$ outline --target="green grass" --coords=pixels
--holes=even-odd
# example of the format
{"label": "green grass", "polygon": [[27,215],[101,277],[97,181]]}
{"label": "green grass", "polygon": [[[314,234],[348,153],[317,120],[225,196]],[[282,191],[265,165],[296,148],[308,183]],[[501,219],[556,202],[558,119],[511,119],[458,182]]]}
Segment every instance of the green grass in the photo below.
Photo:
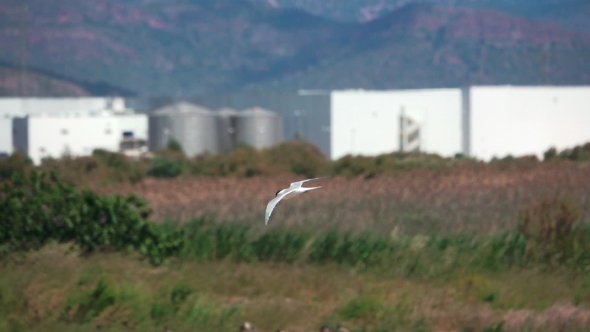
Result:
{"label": "green grass", "polygon": [[[525,313],[530,311],[537,319],[550,318],[550,310],[556,304],[564,307],[575,298],[583,279],[562,271],[540,273],[534,269],[485,272],[470,270],[457,270],[445,276],[431,275],[429,282],[409,277],[384,276],[378,267],[361,272],[336,264],[317,265],[306,263],[239,263],[228,259],[215,261],[171,260],[158,267],[139,260],[137,254],[103,253],[81,256],[64,245],[49,244],[40,250],[23,255],[12,254],[2,260],[0,268],[0,331],[95,331],[98,326],[109,331],[162,331],[165,325],[175,331],[235,331],[243,321],[249,321],[262,331],[281,329],[292,331],[314,331],[324,324],[338,325],[369,331],[394,331],[439,330],[448,325],[456,330],[467,328],[482,329],[504,320],[509,310]],[[559,319],[554,317],[550,324],[560,324]],[[497,294],[491,301],[488,294]],[[583,304],[589,304],[587,297]]]}
{"label": "green grass", "polygon": [[104,196],[88,191],[78,192],[52,175],[33,174],[4,185],[0,194],[0,253],[0,331],[89,331],[98,329],[112,331],[160,331],[167,328],[177,331],[234,331],[244,321],[250,321],[263,331],[282,329],[297,331],[315,330],[324,323],[334,327],[341,325],[361,331],[437,331],[441,330],[498,331],[504,330],[551,331],[581,331],[578,325],[590,317],[590,311],[584,309],[590,302],[590,279],[586,276],[590,265],[590,228],[574,199],[565,195],[536,201],[522,209],[517,226],[511,229],[483,234],[461,230],[439,234],[380,233],[373,230],[355,231],[279,226],[263,228],[237,222],[201,218],[182,224],[149,222],[150,207],[138,197]]}

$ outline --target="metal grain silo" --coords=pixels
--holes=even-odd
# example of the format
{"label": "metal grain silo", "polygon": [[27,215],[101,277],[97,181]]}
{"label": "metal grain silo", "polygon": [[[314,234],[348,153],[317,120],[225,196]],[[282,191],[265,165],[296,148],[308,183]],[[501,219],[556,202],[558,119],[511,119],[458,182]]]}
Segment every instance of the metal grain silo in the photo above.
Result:
{"label": "metal grain silo", "polygon": [[234,123],[235,129],[235,140],[237,144],[244,143],[254,148],[259,149],[267,148],[279,143],[283,140],[283,128],[282,117],[276,113],[257,107],[253,107],[240,112],[236,115]]}
{"label": "metal grain silo", "polygon": [[221,153],[227,153],[231,151],[235,146],[235,119],[239,113],[235,110],[230,108],[221,108],[216,112],[217,118],[217,124],[218,126],[217,131],[218,137],[217,141],[219,145],[218,150]]}
{"label": "metal grain silo", "polygon": [[151,152],[166,147],[171,139],[174,139],[180,143],[186,155],[192,157],[196,156],[205,152],[218,153],[218,144],[217,123],[215,113],[205,108],[189,103],[182,102],[158,109],[151,113],[149,117],[149,145]]}

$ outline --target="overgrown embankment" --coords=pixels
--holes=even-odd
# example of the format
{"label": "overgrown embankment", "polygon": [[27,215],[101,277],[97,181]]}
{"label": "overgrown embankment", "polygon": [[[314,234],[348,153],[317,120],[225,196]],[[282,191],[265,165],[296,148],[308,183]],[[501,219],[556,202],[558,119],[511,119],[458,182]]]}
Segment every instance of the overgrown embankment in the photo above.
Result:
{"label": "overgrown embankment", "polygon": [[[55,174],[31,174],[3,185],[0,195],[0,241],[4,274],[0,277],[1,327],[16,330],[42,330],[49,327],[64,329],[94,329],[97,324],[117,330],[157,330],[169,325],[178,330],[189,330],[196,326],[203,330],[234,330],[240,320],[250,320],[269,328],[296,324],[293,330],[319,323],[339,323],[372,331],[425,331],[448,326],[499,331],[510,326],[543,326],[543,318],[558,326],[563,321],[542,310],[566,310],[572,332],[590,316],[574,307],[551,307],[564,300],[577,307],[590,303],[589,282],[585,274],[590,265],[590,228],[582,221],[579,206],[567,196],[547,197],[522,209],[517,227],[512,230],[485,235],[467,232],[436,236],[326,230],[317,232],[307,228],[272,227],[265,230],[247,225],[203,219],[181,224],[149,222],[150,208],[137,196],[104,196],[66,184]],[[519,308],[531,320],[519,323],[507,310]],[[73,246],[82,256],[77,258],[56,247],[55,243]],[[565,284],[561,290],[544,291],[557,282]],[[31,266],[36,275],[22,266]],[[206,276],[205,270],[215,274]]]}

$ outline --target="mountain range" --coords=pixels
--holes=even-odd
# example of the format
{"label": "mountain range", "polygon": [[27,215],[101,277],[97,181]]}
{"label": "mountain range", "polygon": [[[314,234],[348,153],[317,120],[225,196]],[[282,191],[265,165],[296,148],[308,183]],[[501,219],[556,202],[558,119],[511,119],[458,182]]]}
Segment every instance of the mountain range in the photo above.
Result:
{"label": "mountain range", "polygon": [[315,15],[341,21],[364,22],[376,19],[408,4],[419,3],[428,3],[451,7],[490,8],[504,11],[516,15],[528,18],[552,21],[569,28],[590,32],[590,2],[586,0],[251,0],[252,2],[277,8],[295,8],[306,11]]}
{"label": "mountain range", "polygon": [[[380,12],[371,20],[347,20],[328,15],[330,5],[362,3],[354,0],[305,0],[316,12],[294,8],[297,0],[276,0],[275,4],[260,0],[71,0],[5,0],[0,5],[0,62],[10,70],[0,71],[0,86],[4,95],[22,95],[22,84],[3,84],[7,79],[16,80],[16,71],[26,68],[27,80],[52,77],[49,84],[35,85],[39,94],[70,93],[141,95],[189,95],[272,89],[283,90],[302,88],[325,89],[362,88],[369,89],[451,87],[472,84],[590,84],[590,31],[560,24],[559,20],[521,15],[518,11],[480,5],[416,3],[398,0],[399,6],[392,11]],[[70,84],[70,92],[50,84]],[[552,0],[539,0],[546,6],[552,5]],[[316,11],[322,4],[328,6],[322,13]]]}

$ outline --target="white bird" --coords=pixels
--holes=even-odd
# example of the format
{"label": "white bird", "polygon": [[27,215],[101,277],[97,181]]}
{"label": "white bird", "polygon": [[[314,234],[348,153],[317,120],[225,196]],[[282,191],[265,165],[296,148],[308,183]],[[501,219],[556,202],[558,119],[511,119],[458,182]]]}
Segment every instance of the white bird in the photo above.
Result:
{"label": "white bird", "polygon": [[266,209],[265,220],[265,225],[267,225],[271,214],[276,205],[282,200],[288,200],[293,198],[303,193],[305,193],[311,190],[320,188],[323,186],[305,188],[301,186],[305,182],[326,178],[330,176],[325,176],[327,177],[314,178],[291,183],[289,188],[283,189],[277,192],[274,199],[269,202]]}

